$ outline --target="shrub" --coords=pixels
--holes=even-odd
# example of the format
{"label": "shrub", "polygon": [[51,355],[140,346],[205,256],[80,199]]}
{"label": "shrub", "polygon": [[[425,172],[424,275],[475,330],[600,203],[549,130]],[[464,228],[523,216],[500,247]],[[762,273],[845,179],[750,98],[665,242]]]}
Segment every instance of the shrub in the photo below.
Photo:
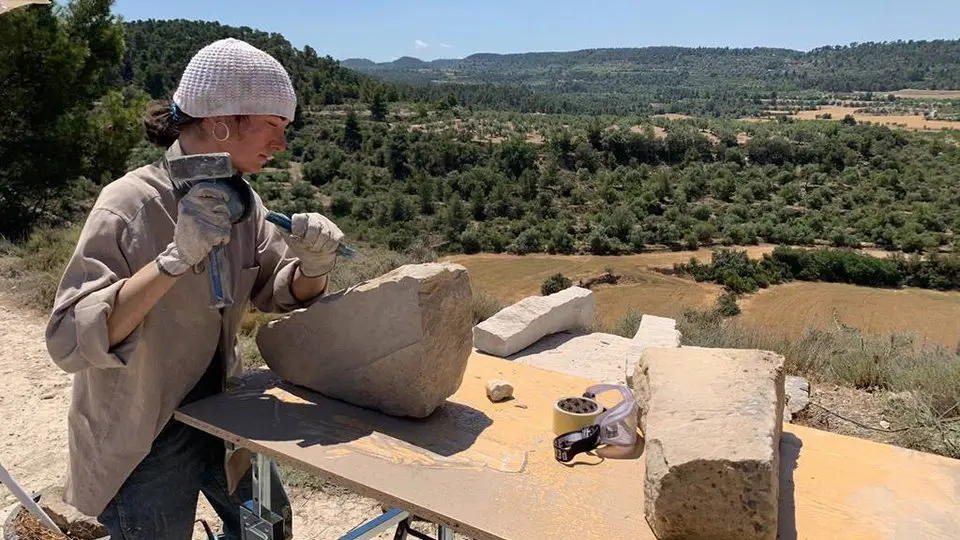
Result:
{"label": "shrub", "polygon": [[36,310],[46,314],[52,309],[57,289],[63,272],[67,263],[72,255],[79,237],[81,228],[77,227],[61,229],[40,228],[31,233],[26,242],[19,244],[7,244],[3,250],[17,257],[0,267],[3,277],[17,282],[16,294],[23,303]]}
{"label": "shrub", "polygon": [[675,271],[680,275],[689,275],[698,281],[711,281],[722,285],[730,292],[740,294],[751,293],[760,288],[793,280],[834,282],[876,287],[898,287],[903,286],[905,273],[912,283],[945,286],[960,286],[960,259],[947,262],[935,261],[925,265],[917,259],[882,259],[852,251],[833,249],[807,249],[779,246],[770,254],[766,254],[759,260],[749,259],[745,251],[718,250],[714,253],[710,264],[704,264],[692,259],[689,263],[674,265]]}
{"label": "shrub", "polygon": [[739,315],[742,312],[737,303],[737,298],[736,294],[730,292],[726,292],[718,298],[718,310],[721,315],[728,317]]}
{"label": "shrub", "polygon": [[480,232],[471,229],[463,232],[460,236],[460,242],[462,249],[465,254],[473,254],[481,251],[482,247]]}
{"label": "shrub", "polygon": [[337,193],[332,197],[331,204],[331,212],[334,217],[342,217],[350,215],[352,211],[353,197],[346,193]]}
{"label": "shrub", "polygon": [[404,229],[396,229],[388,236],[387,244],[390,250],[399,252],[405,250],[411,243],[414,237],[411,231]]}
{"label": "shrub", "polygon": [[826,249],[808,250],[779,246],[771,254],[763,256],[771,268],[778,268],[789,277],[801,280],[835,282],[877,287],[900,287],[904,279],[895,261],[888,259],[881,259],[853,251]]}
{"label": "shrub", "polygon": [[522,255],[529,253],[534,253],[540,251],[540,239],[539,232],[534,229],[526,229],[518,235],[514,241],[508,246],[507,250],[512,254]]}
{"label": "shrub", "polygon": [[606,255],[611,253],[612,247],[611,239],[607,236],[599,231],[594,231],[589,238],[589,251],[595,255]]}
{"label": "shrub", "polygon": [[472,301],[473,323],[475,325],[491,317],[501,310],[505,307],[496,297],[484,291],[480,290],[474,292],[472,296]]}
{"label": "shrub", "polygon": [[554,274],[556,275],[551,276],[544,281],[541,287],[541,295],[546,296],[563,290],[572,286],[572,281],[561,273]]}
{"label": "shrub", "polygon": [[610,331],[610,333],[627,338],[633,338],[636,334],[639,328],[643,313],[636,309],[631,308],[623,317],[618,320]]}
{"label": "shrub", "polygon": [[953,290],[960,289],[960,256],[954,254],[950,255],[942,255],[934,251],[929,254],[924,258],[917,254],[906,256],[897,253],[889,259],[895,264],[904,281],[904,285],[914,287],[944,290]]}

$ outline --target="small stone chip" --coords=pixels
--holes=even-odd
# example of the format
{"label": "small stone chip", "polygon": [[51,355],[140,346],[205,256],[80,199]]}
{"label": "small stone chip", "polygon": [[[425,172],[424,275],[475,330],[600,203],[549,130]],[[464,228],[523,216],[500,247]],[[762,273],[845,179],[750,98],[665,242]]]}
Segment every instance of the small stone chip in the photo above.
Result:
{"label": "small stone chip", "polygon": [[494,402],[499,402],[507,399],[513,396],[513,386],[509,383],[503,380],[489,380],[486,386],[486,392],[489,399]]}

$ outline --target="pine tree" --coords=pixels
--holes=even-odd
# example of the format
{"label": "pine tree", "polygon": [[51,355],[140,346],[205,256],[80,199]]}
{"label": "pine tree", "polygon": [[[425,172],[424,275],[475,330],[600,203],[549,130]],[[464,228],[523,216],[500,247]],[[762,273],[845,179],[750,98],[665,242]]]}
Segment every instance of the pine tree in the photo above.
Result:
{"label": "pine tree", "polygon": [[123,173],[129,151],[139,139],[139,117],[146,96],[141,91],[122,91],[124,49],[123,28],[110,11],[112,0],[74,0],[59,17],[53,5],[27,5],[0,16],[0,119],[0,224],[0,235],[10,238],[23,238],[43,215],[55,215],[66,205],[60,200],[75,180],[82,176],[100,183]]}

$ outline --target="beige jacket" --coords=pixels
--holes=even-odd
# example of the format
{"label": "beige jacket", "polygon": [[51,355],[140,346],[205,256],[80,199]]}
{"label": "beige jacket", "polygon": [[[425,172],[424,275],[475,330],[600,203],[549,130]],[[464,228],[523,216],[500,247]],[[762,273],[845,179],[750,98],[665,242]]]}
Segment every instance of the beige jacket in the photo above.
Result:
{"label": "beige jacket", "polygon": [[[210,306],[210,283],[205,261],[183,275],[125,341],[110,348],[105,323],[120,286],[140,268],[151,263],[173,238],[178,198],[160,161],[131,171],[103,188],[83,227],[76,249],[63,274],[45,336],[48,350],[57,366],[74,375],[72,402],[68,417],[69,459],[65,501],[92,517],[100,513],[141,459],[147,455],[153,441],[186,394],[200,378],[220,343],[228,377],[240,373],[236,332],[247,299],[264,312],[282,312],[301,307],[291,293],[290,284],[297,262],[274,226],[265,220],[266,211],[259,197],[249,220],[234,226],[230,242],[224,250],[230,273],[234,304],[221,314]],[[177,142],[167,150],[167,156],[182,153]]]}

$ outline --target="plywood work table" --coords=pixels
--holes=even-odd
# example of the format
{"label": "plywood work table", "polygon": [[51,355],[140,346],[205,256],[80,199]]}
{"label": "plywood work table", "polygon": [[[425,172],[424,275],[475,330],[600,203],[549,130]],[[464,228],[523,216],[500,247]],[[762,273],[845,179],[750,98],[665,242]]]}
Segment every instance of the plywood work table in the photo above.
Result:
{"label": "plywood work table", "polygon": [[[572,464],[557,463],[552,452],[551,405],[560,396],[581,394],[591,381],[474,353],[459,391],[427,420],[399,419],[356,407],[282,382],[269,370],[249,374],[240,389],[191,404],[176,412],[177,419],[231,442],[307,470],[353,490],[478,539],[596,538],[654,540],[643,516],[643,457],[637,455],[616,459],[579,454]],[[960,461],[786,424],[782,441],[780,538],[909,539],[960,539]],[[515,400],[491,404],[484,391],[487,380],[506,379],[515,387]],[[609,405],[619,397],[612,393],[599,397]]]}

